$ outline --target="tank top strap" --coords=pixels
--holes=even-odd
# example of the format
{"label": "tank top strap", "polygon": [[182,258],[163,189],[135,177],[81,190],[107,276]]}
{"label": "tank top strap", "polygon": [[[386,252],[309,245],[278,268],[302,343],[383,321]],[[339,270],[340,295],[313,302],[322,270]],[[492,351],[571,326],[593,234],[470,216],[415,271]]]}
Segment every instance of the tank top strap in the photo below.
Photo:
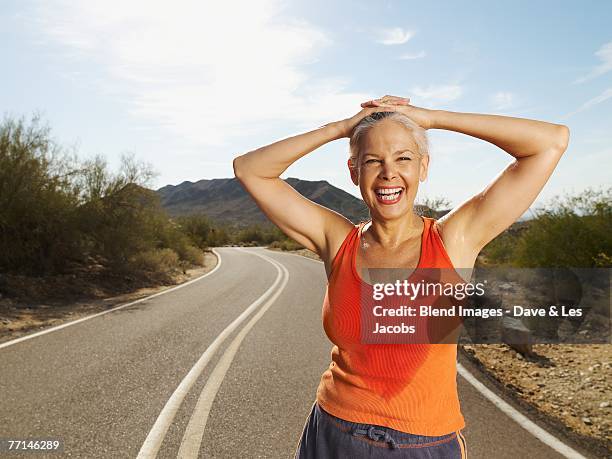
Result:
{"label": "tank top strap", "polygon": [[443,242],[438,228],[437,221],[433,218],[427,217],[423,217],[425,223],[424,232],[422,243],[422,267],[441,268],[452,268],[453,266]]}
{"label": "tank top strap", "polygon": [[359,233],[366,222],[362,222],[355,225],[347,235],[338,250],[331,264],[331,271],[332,273],[338,269],[338,266],[343,266],[350,269],[351,263],[351,256],[358,240]]}

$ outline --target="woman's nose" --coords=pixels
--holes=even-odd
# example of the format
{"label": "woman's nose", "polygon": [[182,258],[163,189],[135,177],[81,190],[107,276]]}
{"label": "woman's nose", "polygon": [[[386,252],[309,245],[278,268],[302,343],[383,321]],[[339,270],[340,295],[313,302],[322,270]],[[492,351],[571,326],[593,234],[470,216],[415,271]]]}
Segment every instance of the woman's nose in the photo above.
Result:
{"label": "woman's nose", "polygon": [[380,177],[385,180],[392,180],[392,179],[397,177],[397,173],[395,165],[393,162],[389,162],[385,161],[382,165],[380,173]]}

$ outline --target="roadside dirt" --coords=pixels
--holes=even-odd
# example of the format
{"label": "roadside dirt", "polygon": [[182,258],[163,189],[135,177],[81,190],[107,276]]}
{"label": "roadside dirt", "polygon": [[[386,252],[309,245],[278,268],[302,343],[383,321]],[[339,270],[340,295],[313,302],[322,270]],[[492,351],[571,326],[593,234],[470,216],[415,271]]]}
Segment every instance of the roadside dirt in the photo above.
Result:
{"label": "roadside dirt", "polygon": [[176,275],[172,284],[137,289],[130,292],[103,298],[91,293],[85,297],[77,296],[72,292],[67,292],[63,298],[56,298],[51,301],[28,300],[27,297],[18,299],[12,298],[0,297],[0,343],[4,342],[53,326],[57,325],[110,309],[121,304],[126,303],[157,293],[201,276],[214,269],[217,263],[217,258],[212,252],[205,252],[204,266],[188,270],[184,274]]}
{"label": "roadside dirt", "polygon": [[533,346],[535,356],[526,358],[503,344],[462,345],[463,353],[477,364],[479,368],[499,383],[511,397],[533,408],[554,425],[562,425],[572,434],[571,436],[591,449],[612,452],[612,348],[611,344],[583,345],[538,344]]}

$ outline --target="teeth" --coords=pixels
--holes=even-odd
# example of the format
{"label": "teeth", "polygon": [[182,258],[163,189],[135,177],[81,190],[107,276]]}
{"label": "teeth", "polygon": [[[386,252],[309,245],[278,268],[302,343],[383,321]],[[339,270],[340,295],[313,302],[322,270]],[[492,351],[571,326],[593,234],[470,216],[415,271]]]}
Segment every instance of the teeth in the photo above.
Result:
{"label": "teeth", "polygon": [[395,189],[391,189],[387,190],[386,189],[384,193],[380,192],[384,190],[381,190],[376,191],[378,197],[382,200],[391,201],[397,199],[402,190],[400,189],[402,188],[397,188]]}
{"label": "teeth", "polygon": [[377,189],[376,192],[377,194],[381,195],[396,194],[400,192],[401,190],[401,188],[394,188],[392,189]]}

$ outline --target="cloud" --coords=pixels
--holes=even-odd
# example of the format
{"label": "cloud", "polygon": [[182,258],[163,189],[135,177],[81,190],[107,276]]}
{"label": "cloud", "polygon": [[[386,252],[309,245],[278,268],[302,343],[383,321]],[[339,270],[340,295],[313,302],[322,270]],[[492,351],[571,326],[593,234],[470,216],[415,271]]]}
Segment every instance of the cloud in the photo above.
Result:
{"label": "cloud", "polygon": [[89,69],[90,79],[84,71],[82,81],[93,81],[93,90],[124,100],[133,118],[165,129],[193,147],[227,145],[238,137],[247,137],[278,124],[287,122],[319,125],[356,112],[360,103],[373,95],[346,91],[349,82],[339,78],[314,78],[306,71],[324,49],[332,45],[331,39],[324,31],[301,19],[287,16],[285,4],[279,0],[228,2],[204,2],[197,0],[185,0],[172,3],[156,0],[77,2],[65,0],[39,0],[28,15],[31,31],[69,73],[75,69]]}
{"label": "cloud", "polygon": [[419,86],[411,88],[410,94],[415,96],[421,99],[425,102],[431,103],[442,102],[448,102],[456,100],[462,96],[463,92],[462,86],[450,84],[451,85],[430,85],[425,88]]}
{"label": "cloud", "polygon": [[589,100],[580,106],[578,109],[563,117],[565,119],[570,117],[576,114],[591,108],[592,107],[605,101],[608,99],[612,98],[612,88],[608,88],[599,95]]}
{"label": "cloud", "polygon": [[417,53],[410,53],[404,54],[399,57],[400,60],[412,60],[424,58],[426,56],[426,52],[425,51],[421,51]]}
{"label": "cloud", "polygon": [[515,103],[516,98],[514,94],[510,92],[497,92],[490,97],[490,101],[496,110],[505,110],[513,107]]}
{"label": "cloud", "polygon": [[394,28],[380,29],[377,32],[378,37],[377,42],[386,45],[397,45],[406,43],[408,40],[414,36],[414,32],[403,29],[399,27]]}
{"label": "cloud", "polygon": [[584,76],[577,79],[574,83],[577,84],[582,83],[600,76],[612,70],[612,42],[608,42],[601,47],[595,54],[601,62],[601,64],[592,69],[588,74]]}

